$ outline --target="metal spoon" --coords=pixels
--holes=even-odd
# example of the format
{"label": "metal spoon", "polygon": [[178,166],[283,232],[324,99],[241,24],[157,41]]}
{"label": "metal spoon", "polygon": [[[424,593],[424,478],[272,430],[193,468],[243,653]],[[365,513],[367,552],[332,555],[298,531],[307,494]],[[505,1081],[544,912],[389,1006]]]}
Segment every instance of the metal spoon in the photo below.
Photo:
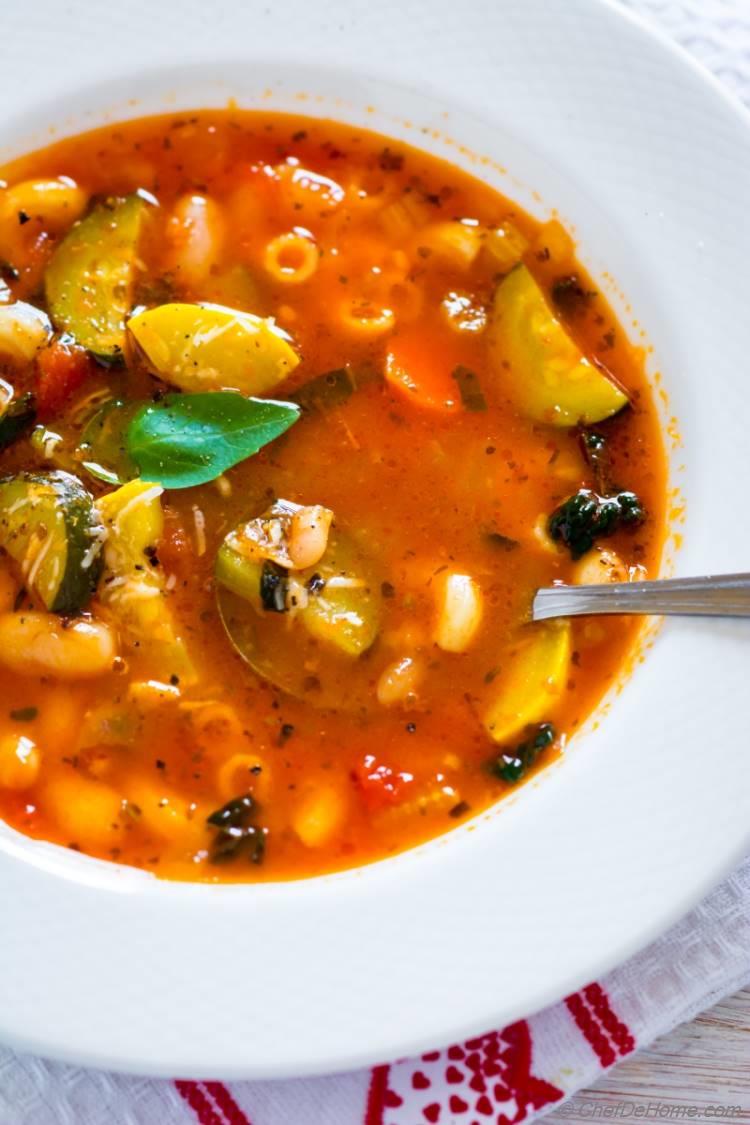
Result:
{"label": "metal spoon", "polygon": [[559,617],[623,614],[737,617],[750,617],[750,572],[740,574],[606,584],[571,586],[561,585],[541,589],[536,592],[532,607],[532,620],[536,621]]}

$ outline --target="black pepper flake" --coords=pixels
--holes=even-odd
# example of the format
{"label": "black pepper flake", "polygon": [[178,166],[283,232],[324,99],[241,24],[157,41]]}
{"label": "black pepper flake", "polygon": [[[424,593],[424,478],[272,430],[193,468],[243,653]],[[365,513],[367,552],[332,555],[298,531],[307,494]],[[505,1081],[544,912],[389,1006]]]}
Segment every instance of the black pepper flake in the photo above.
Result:
{"label": "black pepper flake", "polygon": [[294,134],[293,132],[291,139],[295,142],[301,142],[307,138],[307,134],[306,130],[297,130]]}
{"label": "black pepper flake", "polygon": [[379,167],[384,171],[399,171],[403,168],[404,159],[403,155],[395,152],[386,146],[381,153],[379,159]]}
{"label": "black pepper flake", "polygon": [[282,723],[278,738],[278,745],[283,746],[291,737],[294,733],[295,729],[294,725],[290,723]]}
{"label": "black pepper flake", "polygon": [[406,731],[411,734],[415,733],[417,729],[416,722],[410,722],[406,724]]}
{"label": "black pepper flake", "polygon": [[166,763],[160,759],[155,759],[155,767],[160,770],[164,770],[166,767]]}
{"label": "black pepper flake", "polygon": [[173,686],[177,686],[180,681],[179,677],[176,673],[172,673],[169,678],[169,683]]}
{"label": "black pepper flake", "polygon": [[31,217],[24,211],[20,210],[18,213],[18,221],[20,225],[24,225],[29,222]]}
{"label": "black pepper flake", "polygon": [[381,593],[383,598],[390,599],[394,597],[396,592],[394,585],[386,580],[381,583]]}
{"label": "black pepper flake", "polygon": [[448,811],[451,818],[457,819],[463,816],[470,811],[470,805],[465,801],[460,801]]}
{"label": "black pepper flake", "polygon": [[316,572],[311,576],[306,585],[306,587],[309,593],[316,594],[320,593],[325,588],[325,581],[321,575]]}

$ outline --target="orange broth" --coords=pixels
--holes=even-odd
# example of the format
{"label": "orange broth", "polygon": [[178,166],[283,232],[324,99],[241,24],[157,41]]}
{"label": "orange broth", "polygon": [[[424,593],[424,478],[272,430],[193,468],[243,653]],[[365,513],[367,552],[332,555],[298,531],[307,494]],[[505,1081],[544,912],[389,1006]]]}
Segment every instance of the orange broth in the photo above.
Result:
{"label": "orange broth", "polygon": [[[67,175],[92,198],[146,190],[158,200],[140,251],[133,305],[207,301],[277,319],[302,361],[268,396],[283,401],[322,373],[347,368],[357,389],[307,410],[289,431],[209,484],[163,492],[164,531],[151,564],[162,574],[162,593],[196,670],[193,682],[140,663],[137,643],[123,638],[114,609],[95,598],[81,612],[108,621],[120,647],[111,671],[85,679],[3,669],[0,692],[0,816],[24,834],[182,880],[269,880],[310,876],[381,859],[443,833],[500,800],[515,785],[491,770],[538,728],[495,743],[483,722],[489,696],[500,690],[535,626],[527,625],[532,593],[539,586],[575,581],[582,564],[546,536],[545,521],[576,489],[597,487],[576,426],[560,427],[527,417],[512,389],[525,372],[500,366],[488,343],[494,292],[509,267],[489,250],[487,231],[504,230],[572,340],[629,392],[630,407],[590,428],[607,437],[613,482],[639,495],[647,518],[598,542],[594,550],[614,551],[629,575],[655,575],[664,538],[666,491],[664,444],[642,357],[576,259],[571,239],[557,222],[539,223],[498,192],[440,159],[358,128],[296,117],[225,110],[132,121],[71,138],[18,160],[1,173],[8,184]],[[270,661],[306,660],[304,687],[297,698],[257,675],[232,648],[217,611],[214,565],[223,538],[238,523],[260,515],[275,498],[331,509],[336,526],[356,535],[378,588],[380,621],[375,642],[358,656],[333,653],[323,640],[303,649],[294,641],[303,625],[278,613],[257,614],[264,652]],[[555,739],[524,772],[527,778],[555,758],[626,668],[638,626],[622,618],[572,621],[570,659],[540,721],[552,723]],[[131,340],[124,367],[105,367],[84,356],[67,383],[57,355],[0,371],[13,388],[45,394],[44,421],[74,460],[92,394],[147,399],[169,382],[157,379]],[[33,213],[0,227],[8,295],[44,308],[44,271],[65,233]],[[463,651],[445,651],[434,640],[446,574],[470,575],[481,600],[481,621]],[[265,833],[262,860],[241,847],[218,863],[210,814],[243,793],[253,796],[253,824]],[[207,197],[216,223],[208,263],[189,256],[191,221],[185,198]],[[3,474],[51,467],[38,448],[24,437],[0,453]],[[380,703],[386,671],[407,659],[418,669],[412,690],[394,702]],[[32,745],[36,763],[30,783],[1,764],[23,737]],[[7,558],[7,612],[23,612],[22,579]],[[293,283],[278,270],[298,270],[308,242],[317,249],[314,273]],[[290,240],[269,268],[268,243],[294,230],[305,245]],[[389,351],[397,356],[409,385],[382,376]],[[84,486],[96,498],[112,488],[79,470]],[[462,398],[456,368],[473,373],[468,407]],[[352,689],[353,704],[323,707],[329,696]],[[151,680],[167,687],[130,690]]]}

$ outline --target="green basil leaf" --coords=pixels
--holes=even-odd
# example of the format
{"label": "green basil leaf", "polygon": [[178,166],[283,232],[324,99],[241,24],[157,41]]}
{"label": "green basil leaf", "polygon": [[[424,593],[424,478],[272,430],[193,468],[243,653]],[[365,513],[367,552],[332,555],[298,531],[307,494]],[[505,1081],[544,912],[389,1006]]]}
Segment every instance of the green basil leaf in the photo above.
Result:
{"label": "green basil leaf", "polygon": [[137,413],[128,427],[126,438],[127,451],[139,470],[142,478],[172,489],[191,487],[211,481],[239,462],[251,456],[290,427],[300,417],[300,408],[293,403],[243,397],[239,392],[218,392],[168,395],[158,402],[145,405]]}

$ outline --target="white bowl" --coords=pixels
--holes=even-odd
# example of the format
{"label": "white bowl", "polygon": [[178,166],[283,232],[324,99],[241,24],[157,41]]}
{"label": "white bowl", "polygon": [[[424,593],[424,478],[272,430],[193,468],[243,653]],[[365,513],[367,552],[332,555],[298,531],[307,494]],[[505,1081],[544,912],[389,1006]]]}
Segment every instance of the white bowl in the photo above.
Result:
{"label": "white bowl", "polygon": [[[492,812],[440,840],[368,868],[300,883],[216,887],[170,884],[29,840],[5,828],[0,835],[0,1038],[13,1046],[70,1061],[144,1073],[201,1077],[278,1076],[336,1070],[417,1052],[530,1013],[598,975],[658,934],[738,861],[750,842],[747,668],[750,636],[747,624],[674,622],[663,628],[622,691],[572,744],[565,760]],[[665,425],[675,414],[681,441],[672,448],[672,482],[686,505],[679,573],[742,570],[750,564],[750,528],[743,489],[748,480],[747,263],[750,258],[750,135],[744,115],[687,59],[604,0],[469,0],[424,4],[339,0],[211,5],[202,0],[139,1],[102,7],[83,0],[26,0],[21,17],[6,22],[0,84],[0,158],[102,122],[154,111],[223,105],[231,95],[244,105],[330,116],[369,126],[446,156],[498,184],[539,215],[556,208],[577,233],[583,259],[633,331],[653,346],[651,369],[663,372]]]}

